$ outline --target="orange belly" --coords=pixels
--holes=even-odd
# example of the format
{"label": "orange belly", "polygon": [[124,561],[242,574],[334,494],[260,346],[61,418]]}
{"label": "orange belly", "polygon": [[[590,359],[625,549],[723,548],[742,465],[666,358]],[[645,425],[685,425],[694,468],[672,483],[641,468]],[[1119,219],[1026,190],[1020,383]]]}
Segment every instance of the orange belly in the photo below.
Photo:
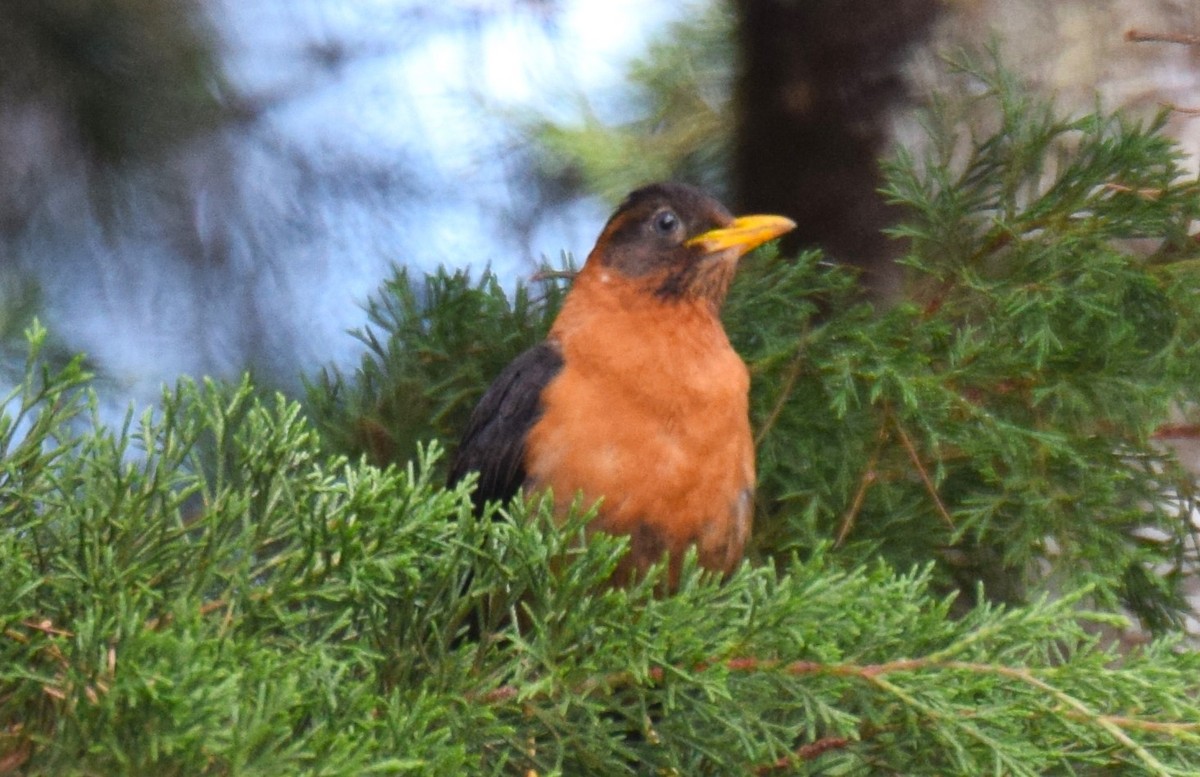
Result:
{"label": "orange belly", "polygon": [[703,567],[728,574],[740,560],[751,526],[754,456],[748,417],[748,372],[730,345],[714,312],[704,302],[644,303],[644,293],[626,300],[625,290],[600,277],[581,278],[550,335],[563,348],[564,368],[542,392],[543,414],[530,431],[526,449],[527,489],[552,489],[557,510],[564,513],[580,494],[586,507],[601,501],[592,529],[630,536],[631,550],[614,576],[618,585],[670,553],[670,585],[675,586],[683,553],[694,544]]}

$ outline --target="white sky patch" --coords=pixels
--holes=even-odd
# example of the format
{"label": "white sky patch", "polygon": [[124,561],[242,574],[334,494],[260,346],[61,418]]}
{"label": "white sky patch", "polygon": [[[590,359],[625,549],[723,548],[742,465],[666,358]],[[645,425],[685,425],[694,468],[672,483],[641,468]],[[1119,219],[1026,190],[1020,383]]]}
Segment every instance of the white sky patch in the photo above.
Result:
{"label": "white sky patch", "polygon": [[[84,224],[63,223],[45,231],[45,250],[62,261],[39,264],[48,320],[70,349],[85,351],[125,394],[152,403],[161,382],[174,382],[181,374],[234,376],[248,367],[287,381],[331,363],[347,368],[356,364],[361,346],[345,332],[367,323],[363,307],[397,263],[416,277],[439,266],[495,269],[508,287],[529,277],[541,256],[556,264],[564,250],[583,260],[606,216],[605,207],[589,201],[546,214],[525,236],[505,229],[507,214],[523,209],[521,142],[508,118],[521,112],[567,122],[579,118],[584,100],[592,107],[614,102],[629,63],[688,6],[629,0],[565,0],[544,18],[531,3],[410,0],[210,0],[202,5],[217,33],[221,65],[234,90],[255,111],[253,123],[189,150],[191,205],[181,212],[165,207],[151,191],[137,192],[127,231],[96,241]],[[153,216],[164,211],[194,223],[200,245],[220,260],[196,264]]]}

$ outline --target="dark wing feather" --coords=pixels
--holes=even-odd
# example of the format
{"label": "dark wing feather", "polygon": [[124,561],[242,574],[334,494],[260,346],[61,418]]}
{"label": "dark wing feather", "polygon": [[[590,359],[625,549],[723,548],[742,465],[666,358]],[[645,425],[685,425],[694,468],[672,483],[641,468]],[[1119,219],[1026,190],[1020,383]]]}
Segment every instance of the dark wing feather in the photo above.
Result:
{"label": "dark wing feather", "polygon": [[563,360],[556,344],[544,342],[521,354],[503,370],[486,392],[472,414],[450,469],[448,484],[453,487],[471,471],[479,471],[479,482],[474,495],[475,510],[480,511],[486,501],[505,501],[512,497],[522,485],[526,476],[524,467],[525,443],[529,432],[542,414],[541,393],[562,368]]}

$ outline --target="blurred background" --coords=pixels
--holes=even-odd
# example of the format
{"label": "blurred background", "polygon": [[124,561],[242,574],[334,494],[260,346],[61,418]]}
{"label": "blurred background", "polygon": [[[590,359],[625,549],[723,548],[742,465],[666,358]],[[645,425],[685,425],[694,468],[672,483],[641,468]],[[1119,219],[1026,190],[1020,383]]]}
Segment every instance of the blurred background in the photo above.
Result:
{"label": "blurred background", "polygon": [[897,294],[896,245],[879,231],[898,217],[878,195],[878,158],[897,145],[921,145],[920,110],[935,96],[976,87],[944,65],[942,53],[993,46],[1031,85],[1079,111],[1122,106],[1138,117],[1173,108],[1169,129],[1193,156],[1200,145],[1200,47],[1186,37],[1200,31],[1200,5],[1192,0],[885,0],[710,0],[692,3],[580,0],[7,0],[0,9],[0,370],[12,375],[24,355],[21,333],[35,315],[48,326],[59,354],[85,353],[109,408],[154,402],[161,384],[182,375],[233,377],[250,370],[260,383],[298,394],[302,379],[325,366],[351,367],[363,346],[346,332],[365,323],[364,305],[394,265],[420,272],[442,265],[494,270],[511,286],[568,251],[582,261],[611,206],[629,189],[653,179],[678,178],[711,188],[736,211],[779,212],[798,220],[793,247],[821,246],[833,259],[862,267],[865,292],[885,298]]}

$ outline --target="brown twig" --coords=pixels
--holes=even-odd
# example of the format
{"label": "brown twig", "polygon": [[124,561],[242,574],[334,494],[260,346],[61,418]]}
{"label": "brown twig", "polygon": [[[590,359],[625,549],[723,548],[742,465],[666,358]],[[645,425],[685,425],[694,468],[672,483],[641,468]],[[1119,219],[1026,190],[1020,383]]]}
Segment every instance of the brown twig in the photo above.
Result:
{"label": "brown twig", "polygon": [[1200,116],[1200,108],[1183,107],[1168,101],[1159,103],[1161,106],[1173,112],[1193,116]]}
{"label": "brown twig", "polygon": [[855,525],[856,519],[864,503],[866,494],[870,487],[878,479],[877,466],[884,445],[888,437],[887,430],[887,419],[891,412],[885,410],[885,418],[879,429],[875,446],[869,458],[849,508],[844,513],[834,545],[840,547]]}
{"label": "brown twig", "polygon": [[956,528],[952,517],[942,501],[938,492],[912,441],[897,418],[892,416],[893,424],[910,459],[915,467],[941,518],[952,531]]}
{"label": "brown twig", "polygon": [[21,623],[26,627],[43,633],[48,636],[57,636],[72,637],[75,635],[71,631],[55,627],[50,619],[43,619],[39,621],[35,621],[31,619],[27,619]]}
{"label": "brown twig", "polygon": [[808,330],[806,326],[798,341],[796,352],[789,363],[788,371],[775,403],[758,431],[754,443],[756,448],[760,446],[771,429],[776,423],[792,392],[802,370],[804,353],[807,340]]}
{"label": "brown twig", "polygon": [[[169,613],[161,617],[153,617],[147,620],[145,624],[146,628],[152,631],[168,626],[173,622],[173,615]],[[223,598],[202,603],[199,608],[200,615],[208,615],[227,606],[227,602]],[[227,610],[226,617],[228,621],[229,614]]]}
{"label": "brown twig", "polygon": [[477,697],[478,701],[485,704],[495,704],[507,701],[516,698],[519,692],[518,687],[511,685],[504,685],[491,690]]}
{"label": "brown twig", "polygon": [[767,775],[773,772],[786,770],[804,762],[814,760],[825,753],[832,750],[846,748],[854,741],[844,737],[824,737],[815,741],[800,747],[792,754],[782,757],[772,763],[758,766],[753,769],[754,775]]}
{"label": "brown twig", "polygon": [[941,310],[950,294],[957,287],[957,280],[952,278],[948,278],[938,283],[934,291],[929,294],[929,298],[923,307],[921,315],[922,319],[927,319],[931,318]]}
{"label": "brown twig", "polygon": [[530,280],[534,282],[543,282],[551,280],[573,280],[578,274],[578,270],[563,270],[543,269],[536,272],[531,276]]}
{"label": "brown twig", "polygon": [[9,725],[0,735],[0,742],[11,740],[12,744],[0,746],[0,775],[16,773],[29,759],[33,750],[33,745],[29,735],[25,733],[23,724],[18,722]]}
{"label": "brown twig", "polygon": [[1200,46],[1200,35],[1183,33],[1157,32],[1147,32],[1134,29],[1130,29],[1125,34],[1125,40],[1132,42],[1158,42],[1171,43],[1192,46]]}
{"label": "brown twig", "polygon": [[1155,429],[1151,435],[1152,439],[1160,440],[1175,439],[1195,439],[1200,438],[1200,424],[1166,424]]}
{"label": "brown twig", "polygon": [[1120,184],[1110,182],[1103,185],[1103,188],[1109,191],[1124,193],[1132,193],[1146,200],[1153,201],[1158,200],[1163,194],[1163,190],[1149,189],[1137,189]]}

